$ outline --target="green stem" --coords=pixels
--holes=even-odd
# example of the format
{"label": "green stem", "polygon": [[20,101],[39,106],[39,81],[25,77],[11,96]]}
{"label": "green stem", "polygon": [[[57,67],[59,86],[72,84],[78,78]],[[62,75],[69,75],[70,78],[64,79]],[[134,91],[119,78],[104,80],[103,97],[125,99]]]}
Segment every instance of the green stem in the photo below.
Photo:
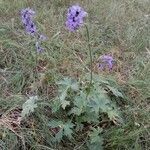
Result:
{"label": "green stem", "polygon": [[92,52],[90,42],[90,37],[89,30],[87,25],[85,25],[86,29],[87,37],[88,47],[90,59],[90,88],[92,84]]}
{"label": "green stem", "polygon": [[[37,69],[38,63],[38,54],[36,50],[36,53],[35,58],[36,56],[35,61],[35,83],[38,78],[38,67]],[[36,95],[38,92],[38,87],[36,87]]]}

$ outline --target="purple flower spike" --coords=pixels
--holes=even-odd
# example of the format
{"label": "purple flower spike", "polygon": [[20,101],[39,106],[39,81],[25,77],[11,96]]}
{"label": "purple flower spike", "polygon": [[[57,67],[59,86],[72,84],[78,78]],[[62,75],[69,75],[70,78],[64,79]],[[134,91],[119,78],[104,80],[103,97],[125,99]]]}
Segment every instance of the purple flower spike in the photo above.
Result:
{"label": "purple flower spike", "polygon": [[71,6],[68,10],[67,16],[66,27],[71,31],[76,31],[81,25],[82,27],[83,22],[84,23],[83,19],[87,16],[87,12],[84,11],[83,8],[79,7],[81,6],[75,5],[73,6]]}
{"label": "purple flower spike", "polygon": [[100,63],[99,64],[99,68],[103,70],[107,65],[111,71],[111,68],[112,70],[113,64],[114,58],[113,60],[112,56],[106,55],[104,55],[99,58]]}
{"label": "purple flower spike", "polygon": [[35,13],[32,9],[28,8],[24,9],[22,9],[21,13],[22,23],[23,21],[24,25],[27,25],[29,22],[30,21],[32,20],[35,14]]}
{"label": "purple flower spike", "polygon": [[21,16],[22,22],[24,25],[25,29],[28,34],[34,35],[35,32],[36,34],[36,26],[34,22],[33,23],[33,18],[35,14],[35,13],[32,9],[28,8],[24,9],[21,11]]}
{"label": "purple flower spike", "polygon": [[37,43],[35,45],[38,53],[43,52],[44,48],[41,47],[39,42],[35,42]]}
{"label": "purple flower spike", "polygon": [[26,32],[32,35],[34,35],[35,32],[36,34],[36,27],[34,23],[32,22],[30,23],[26,26]]}
{"label": "purple flower spike", "polygon": [[26,9],[22,9],[21,14],[21,16],[22,22],[24,26],[27,33],[33,36],[34,36],[34,37],[37,41],[35,44],[35,46],[37,50],[38,54],[39,52],[43,52],[44,48],[41,47],[41,42],[47,39],[47,37],[43,35],[38,33],[37,30],[36,26],[34,22],[34,18],[33,18],[35,15],[35,13],[32,9],[28,8],[24,8]]}
{"label": "purple flower spike", "polygon": [[40,36],[39,34],[39,40],[44,41],[48,38],[47,37],[41,34]]}

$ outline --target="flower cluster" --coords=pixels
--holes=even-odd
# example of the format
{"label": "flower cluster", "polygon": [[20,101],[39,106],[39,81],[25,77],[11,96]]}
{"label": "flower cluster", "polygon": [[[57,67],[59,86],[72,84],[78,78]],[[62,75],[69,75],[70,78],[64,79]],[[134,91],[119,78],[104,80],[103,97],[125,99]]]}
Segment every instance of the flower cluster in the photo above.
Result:
{"label": "flower cluster", "polygon": [[25,8],[27,9],[23,9],[21,12],[21,16],[22,22],[23,23],[27,33],[32,34],[30,35],[34,35],[36,32],[36,26],[34,22],[33,21],[33,17],[35,16],[35,12],[31,9],[29,8]]}
{"label": "flower cluster", "polygon": [[22,9],[21,14],[21,16],[22,22],[24,26],[27,33],[35,37],[35,39],[37,35],[37,41],[35,45],[37,50],[37,52],[41,52],[45,49],[40,46],[41,41],[47,40],[45,39],[47,38],[43,35],[39,35],[41,34],[37,33],[37,29],[35,23],[34,24],[34,19],[33,19],[35,15],[35,11],[31,10],[33,9],[27,8],[26,9]]}
{"label": "flower cluster", "polygon": [[78,29],[83,23],[84,21],[82,20],[86,17],[87,13],[87,12],[84,11],[82,7],[81,9],[81,7],[77,5],[75,5],[71,6],[68,10],[67,17],[66,26],[70,31],[74,31]]}
{"label": "flower cluster", "polygon": [[[41,34],[37,33],[37,29],[33,19],[35,15],[35,11],[29,8],[28,8],[21,10],[21,16],[22,22],[24,26],[27,33],[34,36],[35,38],[36,36],[38,40],[37,40],[35,45],[37,50],[37,52],[42,52],[44,49],[40,46],[42,41],[46,40],[46,37],[43,35],[39,35]],[[83,8],[78,5],[73,5],[68,9],[67,14],[66,27],[71,31],[76,31],[79,27],[83,25],[84,21],[84,19],[87,15],[87,11],[86,13]],[[114,59],[109,55],[104,55],[99,58],[99,63],[98,67],[102,70],[107,67],[112,70],[113,64]]]}
{"label": "flower cluster", "polygon": [[100,64],[99,62],[99,67],[102,71],[105,67],[109,67],[110,71],[111,70],[113,66],[113,62],[114,60],[112,56],[108,55],[104,55],[99,58]]}
{"label": "flower cluster", "polygon": [[38,35],[38,40],[35,45],[37,50],[37,52],[43,52],[44,48],[42,47],[41,46],[41,42],[46,40],[46,36],[45,36],[41,34],[42,35]]}

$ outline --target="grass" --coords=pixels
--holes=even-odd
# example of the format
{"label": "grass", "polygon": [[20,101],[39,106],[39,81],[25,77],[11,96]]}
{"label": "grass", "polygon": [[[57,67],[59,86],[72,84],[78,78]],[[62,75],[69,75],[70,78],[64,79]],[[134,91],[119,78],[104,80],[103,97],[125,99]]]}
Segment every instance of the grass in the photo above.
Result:
{"label": "grass", "polygon": [[[50,103],[58,93],[56,82],[66,76],[75,78],[81,82],[84,75],[89,72],[89,64],[88,49],[85,36],[86,32],[84,27],[75,33],[69,33],[64,26],[65,16],[67,8],[76,2],[72,0],[47,0],[43,1],[37,0],[0,0],[0,116],[0,148],[6,150],[11,150],[28,149],[32,150],[37,149],[41,150],[64,149],[68,150],[75,149],[87,150],[86,142],[87,138],[85,132],[76,132],[73,140],[64,139],[59,143],[52,143],[52,133],[47,125],[50,119],[53,116],[51,112]],[[89,28],[93,58],[93,70],[96,75],[115,79],[121,90],[126,97],[124,101],[118,99],[121,113],[123,114],[124,124],[119,126],[106,123],[106,127],[103,134],[104,140],[103,148],[107,150],[148,150],[150,146],[150,119],[149,115],[150,111],[150,38],[149,34],[150,30],[149,25],[150,21],[149,0],[95,0],[91,1],[85,0],[78,0],[79,4],[89,13],[86,21],[90,28]],[[36,22],[40,33],[45,33],[48,39],[43,45],[46,48],[44,52],[36,56],[36,51],[34,45],[34,39],[25,33],[20,20],[20,9],[30,7],[36,10]],[[23,104],[31,94],[40,96],[40,104],[34,113],[19,123],[14,116],[20,117],[21,109]],[[97,67],[97,59],[104,54],[110,54],[115,58],[116,62],[112,71],[100,71]],[[61,114],[57,114],[57,118],[61,119],[65,119],[65,111]],[[90,132],[87,125],[84,130]]]}

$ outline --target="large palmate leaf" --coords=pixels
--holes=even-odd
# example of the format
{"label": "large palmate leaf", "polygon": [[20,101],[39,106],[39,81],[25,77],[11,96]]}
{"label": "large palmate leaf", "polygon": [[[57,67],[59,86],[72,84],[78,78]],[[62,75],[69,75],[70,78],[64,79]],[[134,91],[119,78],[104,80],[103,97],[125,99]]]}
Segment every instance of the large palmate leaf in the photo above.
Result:
{"label": "large palmate leaf", "polygon": [[65,109],[67,105],[70,105],[70,102],[66,100],[65,100],[67,96],[69,88],[70,89],[74,91],[77,91],[79,88],[77,81],[70,78],[64,78],[64,79],[56,83],[59,85],[59,93],[60,91],[59,97],[62,108]]}
{"label": "large palmate leaf", "polygon": [[101,141],[102,143],[102,139],[100,135],[100,134],[103,130],[104,129],[97,127],[99,128],[90,128],[93,130],[88,134],[90,138],[90,142],[92,143],[99,142]]}
{"label": "large palmate leaf", "polygon": [[74,126],[74,124],[69,121],[68,122],[64,124],[64,129],[63,127],[64,135],[71,139],[72,137],[73,130],[72,130]]}
{"label": "large palmate leaf", "polygon": [[[120,90],[117,88],[119,88],[116,81],[114,81],[116,80],[110,77],[111,78],[105,78],[105,77],[94,74],[93,75],[93,80],[95,84],[100,85],[104,87],[106,87],[117,97],[125,98],[124,97]],[[89,79],[89,76],[86,77]]]}
{"label": "large palmate leaf", "polygon": [[115,106],[115,105],[108,96],[105,90],[102,89],[97,86],[95,86],[95,90],[93,87],[93,90],[89,96],[88,99],[88,107],[90,107],[91,111],[92,112],[93,112],[98,115],[99,115],[100,112],[105,113],[107,114],[110,120],[114,121],[114,120],[118,122],[122,122],[122,120],[120,116],[120,114],[116,107]]}
{"label": "large palmate leaf", "polygon": [[88,135],[90,139],[90,143],[88,143],[88,148],[91,150],[103,150],[103,145],[102,147],[103,143],[103,139],[101,135],[100,135],[103,130],[101,129],[103,128],[98,128],[100,127],[96,128],[92,128],[92,129],[91,133],[90,131]]}
{"label": "large palmate leaf", "polygon": [[71,115],[72,113],[78,115],[78,116],[85,111],[86,105],[87,107],[87,102],[85,93],[81,92],[80,91],[80,95],[75,98],[74,102],[73,102],[75,107],[72,108],[70,112]]}
{"label": "large palmate leaf", "polygon": [[23,117],[27,116],[31,113],[35,111],[33,110],[38,107],[37,106],[36,101],[38,100],[37,96],[31,96],[33,97],[29,97],[29,99],[23,104],[22,109],[21,116]]}
{"label": "large palmate leaf", "polygon": [[75,91],[79,89],[79,86],[76,80],[66,77],[67,78],[65,78],[62,80],[56,83],[59,85],[63,85],[61,86],[65,87],[65,89],[68,88],[70,88]]}
{"label": "large palmate leaf", "polygon": [[72,137],[73,130],[74,124],[70,122],[72,121],[69,121],[65,123],[61,121],[57,120],[53,120],[49,122],[48,125],[49,127],[54,128],[59,128],[58,134],[57,132],[55,135],[54,141],[55,139],[55,141],[59,141],[64,137],[62,136],[67,136],[70,140]]}
{"label": "large palmate leaf", "polygon": [[110,100],[105,91],[101,89],[98,90],[98,89],[94,90],[92,92],[89,96],[88,101],[88,106],[92,109],[90,110],[98,114],[100,110],[102,112],[106,112],[106,111],[108,107],[109,102],[110,104]]}

